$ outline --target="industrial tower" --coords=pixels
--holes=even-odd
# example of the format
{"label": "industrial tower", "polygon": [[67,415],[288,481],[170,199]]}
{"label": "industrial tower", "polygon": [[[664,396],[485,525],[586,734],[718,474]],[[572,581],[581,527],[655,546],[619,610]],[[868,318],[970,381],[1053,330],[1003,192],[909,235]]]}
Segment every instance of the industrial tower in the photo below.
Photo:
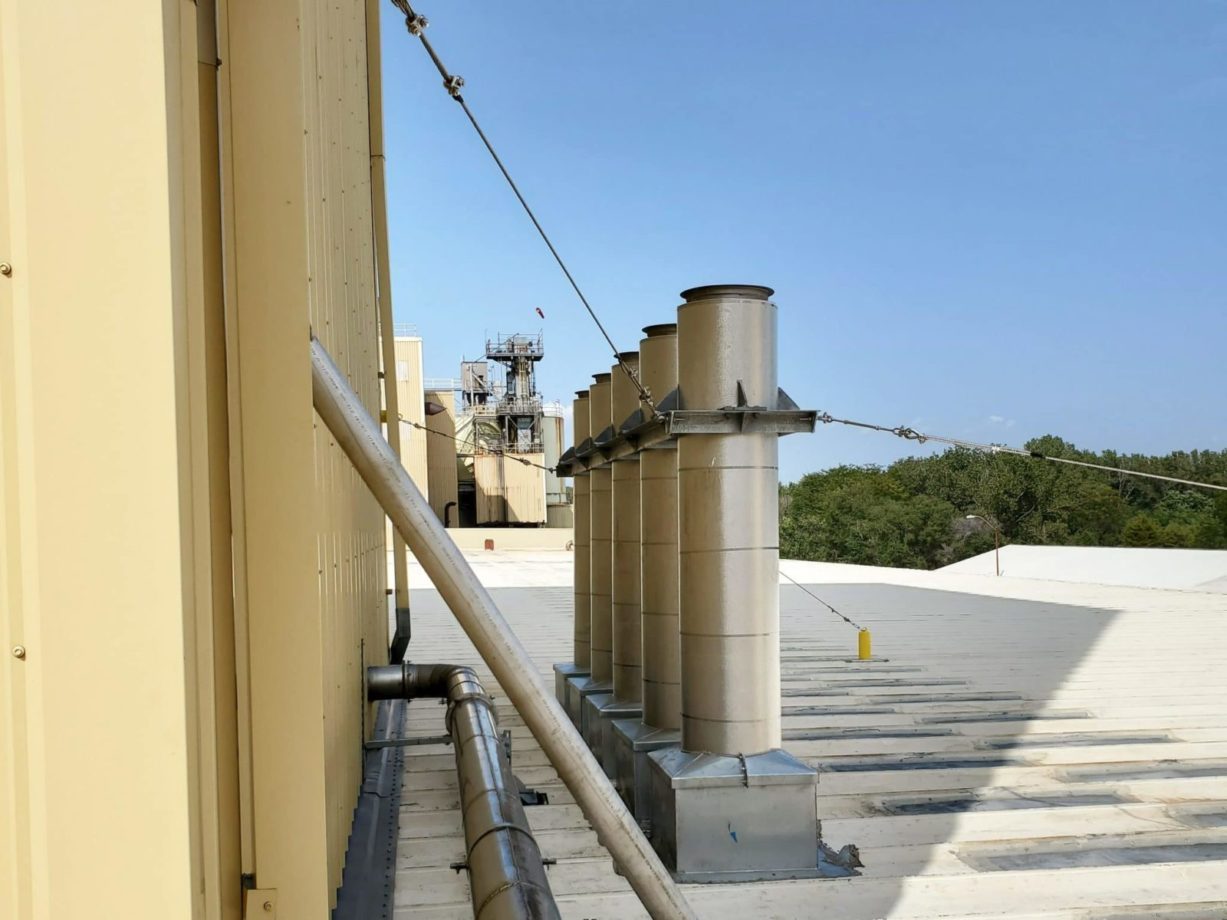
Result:
{"label": "industrial tower", "polygon": [[535,375],[536,364],[544,358],[543,335],[499,334],[486,342],[485,360],[495,362],[503,368],[502,381],[487,382],[485,362],[466,362],[462,369],[465,407],[477,415],[485,416],[498,431],[493,437],[483,435],[476,447],[483,447],[491,452],[540,453],[543,449],[542,423],[543,403],[536,386]]}

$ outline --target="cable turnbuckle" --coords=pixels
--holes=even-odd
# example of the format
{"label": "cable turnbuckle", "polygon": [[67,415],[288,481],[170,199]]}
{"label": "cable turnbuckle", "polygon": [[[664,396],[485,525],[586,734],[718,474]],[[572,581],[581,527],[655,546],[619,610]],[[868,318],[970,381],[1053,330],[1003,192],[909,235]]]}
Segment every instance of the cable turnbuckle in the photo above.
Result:
{"label": "cable turnbuckle", "polygon": [[415,37],[420,37],[425,29],[429,26],[429,20],[423,15],[417,14],[406,18],[406,27],[409,33]]}
{"label": "cable turnbuckle", "polygon": [[461,89],[464,85],[464,79],[458,75],[450,75],[444,80],[443,85],[449,94],[454,98],[459,98]]}

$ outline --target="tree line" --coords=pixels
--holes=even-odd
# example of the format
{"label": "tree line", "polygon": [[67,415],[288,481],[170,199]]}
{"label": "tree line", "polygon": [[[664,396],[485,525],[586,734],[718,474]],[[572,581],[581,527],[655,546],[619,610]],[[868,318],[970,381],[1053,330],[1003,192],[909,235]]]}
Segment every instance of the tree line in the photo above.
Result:
{"label": "tree line", "polygon": [[[1227,494],[1015,456],[953,448],[935,456],[902,459],[888,466],[844,466],[809,474],[780,489],[780,535],[781,557],[895,567],[935,568],[993,549],[993,527],[998,528],[1003,542],[1038,545],[1227,548]],[[1227,451],[1179,451],[1161,456],[1084,451],[1058,437],[1049,435],[1026,442],[1027,449],[1055,456],[1227,486]]]}

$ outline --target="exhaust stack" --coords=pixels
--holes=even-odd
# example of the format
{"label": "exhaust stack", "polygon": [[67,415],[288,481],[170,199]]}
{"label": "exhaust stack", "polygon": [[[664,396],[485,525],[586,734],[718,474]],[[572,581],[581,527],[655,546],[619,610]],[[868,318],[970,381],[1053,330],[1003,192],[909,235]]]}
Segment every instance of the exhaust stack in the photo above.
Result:
{"label": "exhaust stack", "polygon": [[[590,673],[591,614],[590,609],[590,521],[588,474],[575,476],[573,485],[575,577],[574,601],[575,615],[573,650],[573,662],[579,672]],[[573,429],[575,433],[575,446],[579,446],[589,429],[589,393],[585,390],[576,392],[576,398],[573,402]]]}
{"label": "exhaust stack", "polygon": [[[589,475],[585,472],[574,474],[573,495],[573,551],[574,555],[573,658],[569,663],[555,663],[555,696],[571,718],[573,724],[578,726],[580,698],[574,687],[579,680],[586,685],[590,676],[591,611],[590,606],[590,550]],[[572,456],[589,437],[589,391],[576,391],[572,418],[573,436]]]}
{"label": "exhaust stack", "polygon": [[[682,745],[684,750],[733,756],[765,752],[781,745],[778,579],[778,437],[773,434],[691,434],[678,440],[681,663],[682,667]],[[746,404],[774,409],[777,401],[776,306],[768,300],[771,289],[751,286],[712,286],[683,291],[684,304],[678,309],[679,388],[684,408],[709,410]]]}
{"label": "exhaust stack", "polygon": [[[666,440],[639,452],[641,547],[641,613],[642,721],[625,720],[614,722],[614,785],[642,825],[652,826],[648,752],[679,744],[681,720],[680,687],[677,466],[675,441]],[[640,379],[658,405],[666,405],[677,386],[677,327],[673,324],[646,326],[640,345]],[[643,421],[656,417],[651,407],[643,407]]]}
{"label": "exhaust stack", "polygon": [[[590,666],[593,682],[612,684],[612,511],[611,470],[607,467],[593,469],[589,475],[590,507]],[[590,435],[594,443],[599,444],[612,438],[611,377],[609,373],[596,374],[589,391]]]}
{"label": "exhaust stack", "polygon": [[[633,454],[612,462],[613,539],[613,582],[612,586],[613,650],[612,656],[614,697],[618,702],[638,705],[642,697],[640,602],[640,504],[639,455]],[[624,352],[619,355],[621,364],[612,368],[612,416],[618,432],[634,416],[639,404],[638,391],[629,373],[639,373],[640,357],[638,352]]]}
{"label": "exhaust stack", "polygon": [[[612,683],[607,691],[598,691],[586,697],[584,705],[585,737],[610,778],[616,778],[613,720],[638,721],[641,715],[639,524],[639,488],[638,455],[630,453],[609,463],[603,470],[611,482],[612,531],[611,558]],[[629,417],[634,416],[638,403],[638,391],[630,375],[639,371],[639,356],[637,352],[618,353],[619,362],[611,368],[611,413],[614,439],[619,436]]]}
{"label": "exhaust stack", "polygon": [[[642,562],[641,606],[642,614],[643,724],[655,729],[678,731],[681,727],[681,666],[680,659],[677,458],[675,442],[666,441],[640,455]],[[677,389],[677,326],[673,324],[646,326],[640,345],[641,381],[658,402]]]}
{"label": "exhaust stack", "polygon": [[[751,285],[717,285],[686,290],[674,325],[647,327],[638,362],[653,402],[634,412],[636,392],[620,363],[613,371],[613,396],[600,395],[614,427],[596,419],[598,386],[610,387],[609,374],[591,389],[592,430],[604,433],[560,460],[561,468],[589,476],[591,527],[592,682],[580,690],[582,734],[675,877],[687,881],[716,882],[820,876],[815,770],[782,750],[778,582],[778,437],[786,433],[813,432],[819,413],[798,408],[777,384],[777,311],[770,288]],[[639,594],[630,591],[636,576],[628,567],[638,517]],[[637,665],[642,674],[642,711],[637,702],[625,702]],[[635,625],[640,630],[639,657],[631,643]],[[611,604],[615,623],[610,643],[608,628]],[[629,617],[638,602],[638,623]]]}
{"label": "exhaust stack", "polygon": [[749,285],[717,285],[686,290],[678,314],[678,472],[680,587],[681,745],[648,754],[652,843],[679,880],[716,881],[818,876],[816,771],[782,750],[778,602],[778,430],[769,423],[788,402],[777,387],[777,310],[769,288]]}

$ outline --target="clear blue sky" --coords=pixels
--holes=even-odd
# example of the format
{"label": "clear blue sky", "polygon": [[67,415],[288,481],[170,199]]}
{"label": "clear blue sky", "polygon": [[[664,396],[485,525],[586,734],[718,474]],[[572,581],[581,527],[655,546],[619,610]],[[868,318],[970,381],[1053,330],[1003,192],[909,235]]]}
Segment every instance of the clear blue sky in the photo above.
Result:
{"label": "clear blue sky", "polygon": [[[780,382],[803,407],[977,440],[1009,442],[1053,432],[1087,448],[1150,452],[1227,446],[1227,4],[1220,2],[801,2],[434,2],[421,5],[442,60],[466,80],[465,95],[622,349],[635,348],[642,325],[670,320],[683,288],[720,281],[770,284],[780,309]],[[427,375],[455,376],[462,355],[478,356],[485,332],[545,330],[546,353],[540,376],[546,398],[566,398],[611,362],[609,353],[420,47],[385,4],[383,44],[393,279],[397,321],[417,323],[425,339]],[[879,434],[830,427],[782,441],[782,479],[842,463],[886,463],[922,448]]]}

